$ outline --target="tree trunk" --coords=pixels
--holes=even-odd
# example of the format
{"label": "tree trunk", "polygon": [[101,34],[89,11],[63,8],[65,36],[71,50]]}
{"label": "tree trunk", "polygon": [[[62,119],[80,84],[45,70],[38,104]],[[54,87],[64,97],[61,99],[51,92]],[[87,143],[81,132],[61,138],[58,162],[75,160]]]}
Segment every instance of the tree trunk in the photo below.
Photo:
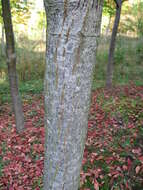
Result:
{"label": "tree trunk", "polygon": [[1,45],[1,55],[4,56],[5,56],[5,49],[4,36],[4,25],[2,23],[2,32]]}
{"label": "tree trunk", "polygon": [[111,38],[109,52],[108,60],[107,69],[106,87],[111,88],[112,86],[113,73],[114,67],[113,69],[114,65],[114,54],[115,50],[116,38],[119,24],[120,20],[121,8],[122,4],[122,0],[118,0],[118,3],[116,5],[116,14],[113,28]]}
{"label": "tree trunk", "polygon": [[10,88],[12,100],[13,108],[15,116],[16,124],[16,128],[18,132],[21,132],[23,130],[24,126],[24,118],[23,114],[21,101],[18,90],[18,85],[16,69],[16,57],[14,41],[14,35],[13,31],[11,15],[10,4],[9,0],[1,0],[2,4],[2,13],[5,30],[6,40],[6,50],[7,58],[8,72],[10,84]]}
{"label": "tree trunk", "polygon": [[45,7],[48,25],[47,32],[46,66],[45,81],[45,129],[46,133],[45,144],[44,182],[44,190],[77,190],[79,186],[79,180],[81,164],[83,156],[84,147],[87,129],[91,87],[93,66],[94,67],[97,44],[97,39],[100,33],[101,16],[102,10],[102,0],[61,0],[57,1],[53,0],[45,0]]}

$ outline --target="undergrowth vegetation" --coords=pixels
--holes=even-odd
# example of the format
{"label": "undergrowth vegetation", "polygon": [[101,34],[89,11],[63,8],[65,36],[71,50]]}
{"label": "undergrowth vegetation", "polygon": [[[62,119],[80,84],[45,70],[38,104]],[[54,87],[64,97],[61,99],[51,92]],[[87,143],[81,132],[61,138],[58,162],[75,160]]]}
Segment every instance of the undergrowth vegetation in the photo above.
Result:
{"label": "undergrowth vegetation", "polygon": [[[17,39],[16,52],[17,50],[17,66],[18,76],[20,83],[20,90],[23,94],[23,92],[34,92],[34,93],[43,91],[43,82],[45,66],[45,46],[43,40],[34,41],[30,40],[23,36]],[[113,78],[114,85],[124,85],[133,82],[137,85],[143,85],[143,48],[142,43],[143,45],[143,39],[131,38],[122,36],[118,36],[115,54],[114,73],[114,80]],[[106,39],[102,37],[99,40],[99,44],[94,72],[93,80],[93,84],[92,86],[93,90],[99,87],[103,87],[105,85],[106,75],[106,69],[108,57],[109,38]],[[0,69],[0,86],[1,84],[0,93],[0,102],[8,98],[3,98],[3,94],[9,95],[9,88],[8,84],[7,71],[6,60],[4,55],[2,55],[2,50],[0,53],[0,62],[1,60]]]}
{"label": "undergrowth vegetation", "polygon": [[[113,81],[114,85],[123,85],[131,83],[129,82],[133,82],[137,85],[142,85],[143,83],[143,44],[143,39],[141,38],[133,38],[121,36],[118,36],[117,41],[115,54],[114,67],[114,76]],[[105,85],[106,77],[106,67],[108,59],[108,55],[109,43],[110,39],[109,38],[105,39],[103,37],[99,39],[99,45],[97,53],[96,64],[94,72],[93,85],[93,89],[95,89],[98,87],[102,87]]]}

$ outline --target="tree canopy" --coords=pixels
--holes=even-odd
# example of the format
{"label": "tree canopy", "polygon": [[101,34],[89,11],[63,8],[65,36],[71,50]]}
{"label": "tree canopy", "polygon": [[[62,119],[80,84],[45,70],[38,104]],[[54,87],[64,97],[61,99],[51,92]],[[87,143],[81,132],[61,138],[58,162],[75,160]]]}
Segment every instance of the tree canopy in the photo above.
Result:
{"label": "tree canopy", "polygon": [[[13,18],[13,22],[16,23],[26,24],[27,23],[27,19],[29,19],[30,15],[30,9],[31,3],[26,1],[27,0],[11,0],[10,2],[11,10]],[[2,9],[1,0],[0,3],[0,23],[2,23]]]}

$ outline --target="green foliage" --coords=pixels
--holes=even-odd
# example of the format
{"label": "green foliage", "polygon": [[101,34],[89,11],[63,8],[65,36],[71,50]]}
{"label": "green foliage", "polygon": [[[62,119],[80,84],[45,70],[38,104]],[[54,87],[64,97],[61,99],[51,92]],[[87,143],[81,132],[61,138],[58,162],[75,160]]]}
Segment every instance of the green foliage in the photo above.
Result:
{"label": "green foliage", "polygon": [[126,54],[125,50],[126,51],[124,47],[122,47],[122,41],[120,38],[117,43],[115,54],[114,59],[115,57],[115,64],[125,64],[123,63],[125,59],[125,52]]}
{"label": "green foliage", "polygon": [[103,14],[111,17],[114,15],[116,10],[114,0],[106,0],[104,1],[103,10]]}
{"label": "green foliage", "polygon": [[41,40],[34,41],[30,40],[25,36],[21,36],[18,40],[17,45],[17,49],[16,47],[17,53],[17,68],[19,76],[20,81],[26,81],[31,80],[42,79],[44,75],[45,65],[45,52],[44,54],[45,49],[45,45],[43,41]]}
{"label": "green foliage", "polygon": [[[27,96],[29,94],[41,94],[43,91],[43,80],[41,79],[37,80],[35,80],[24,82],[20,82],[19,85],[19,90],[22,96],[23,97]],[[8,81],[3,81],[5,82],[0,83],[1,88],[0,89],[0,105],[6,102],[10,102],[11,101],[10,90],[9,84]]]}
{"label": "green foliage", "polygon": [[38,27],[41,31],[43,28],[46,28],[46,18],[45,11],[40,11],[38,12],[39,18],[39,19],[37,23],[38,23]]}
{"label": "green foliage", "polygon": [[122,15],[123,15],[121,20],[119,30],[120,32],[125,34],[129,33],[137,35],[140,37],[142,37],[143,35],[143,18],[142,20],[143,14],[143,1],[139,0],[140,1],[134,1],[134,3],[130,4],[129,3],[125,3],[124,7],[123,5]]}
{"label": "green foliage", "polygon": [[39,188],[39,190],[40,190],[44,189],[41,187],[43,187],[42,182],[43,182],[43,178],[41,177],[39,177],[39,178],[35,180],[33,186],[32,185],[32,190],[35,190],[35,188]]}
{"label": "green foliage", "polygon": [[[114,74],[113,83],[116,85],[120,85],[129,84],[127,83],[133,82],[137,85],[142,85],[143,83],[143,69],[142,71],[143,63],[143,57],[142,59],[143,53],[142,38],[136,39],[138,38],[131,38],[121,36],[117,38],[117,42],[115,54]],[[93,83],[93,89],[95,89],[99,87],[103,87],[105,85],[106,77],[106,69],[108,57],[109,39],[105,43],[105,41],[102,37],[98,48],[96,64],[94,72]]]}
{"label": "green foliage", "polygon": [[0,178],[2,175],[3,163],[2,157],[0,155]]}
{"label": "green foliage", "polygon": [[2,5],[0,0],[0,23],[2,23]]}
{"label": "green foliage", "polygon": [[[27,1],[23,0],[11,0],[10,2],[11,8],[11,10],[13,18],[14,23],[18,23],[25,24],[27,23],[27,18],[28,20],[30,16],[30,12],[29,9],[31,5],[31,3],[27,3]],[[2,9],[1,0],[0,3],[0,23],[2,23]]]}
{"label": "green foliage", "polygon": [[[44,54],[45,49],[45,45],[43,41],[41,40],[34,41],[30,40],[24,35],[22,36],[21,34],[21,37],[17,39],[16,47],[17,61],[17,69],[20,82],[21,81],[25,81],[34,80],[43,79],[45,67],[45,52]],[[0,68],[0,81],[3,80],[7,80],[7,69],[6,60],[5,56],[2,56],[2,52],[0,50],[0,63],[1,61]],[[0,47],[1,49],[1,45],[0,43]]]}
{"label": "green foliage", "polygon": [[142,20],[143,14],[143,10],[142,12],[143,8],[143,2],[141,1],[137,2],[139,3],[134,4],[133,9],[133,15],[135,16],[136,20],[135,26],[136,26],[137,33],[139,36],[143,36],[143,18]]}

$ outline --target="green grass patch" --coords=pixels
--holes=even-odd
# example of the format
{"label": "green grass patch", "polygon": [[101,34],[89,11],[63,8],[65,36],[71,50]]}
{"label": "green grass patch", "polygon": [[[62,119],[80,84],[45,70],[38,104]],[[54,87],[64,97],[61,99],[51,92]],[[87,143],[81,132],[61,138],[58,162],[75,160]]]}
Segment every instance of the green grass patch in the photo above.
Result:
{"label": "green grass patch", "polygon": [[[116,47],[114,59],[114,68],[113,85],[125,85],[132,81],[133,82],[137,85],[143,85],[143,69],[142,71],[143,65],[143,48],[142,43],[143,45],[143,39],[131,38],[122,36],[118,36],[116,44]],[[105,86],[106,76],[106,70],[108,58],[109,44],[110,40],[109,38],[106,42],[103,37],[101,37],[97,53],[96,62],[93,79],[92,88],[94,90],[97,88],[103,87]]]}
{"label": "green grass patch", "polygon": [[[19,90],[22,97],[22,98],[26,98],[25,97],[29,99],[30,101],[30,97],[33,98],[30,96],[27,95],[30,94],[41,94],[43,91],[43,80],[41,79],[37,80],[24,82],[20,82],[19,85]],[[0,92],[0,104],[7,102],[10,102],[11,101],[10,90],[9,83],[6,81],[4,81],[4,82],[0,84],[1,85]]]}

